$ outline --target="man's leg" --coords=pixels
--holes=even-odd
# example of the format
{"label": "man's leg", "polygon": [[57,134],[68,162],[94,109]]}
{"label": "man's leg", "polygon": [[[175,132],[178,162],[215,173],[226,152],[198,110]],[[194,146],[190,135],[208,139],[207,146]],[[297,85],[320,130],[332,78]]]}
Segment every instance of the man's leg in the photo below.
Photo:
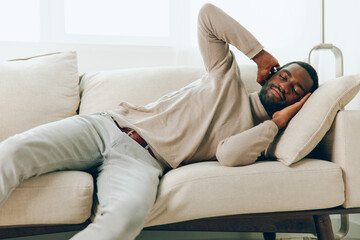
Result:
{"label": "man's leg", "polygon": [[9,138],[0,143],[0,205],[5,201],[15,187],[23,180],[49,172],[59,170],[85,170],[102,162],[102,151],[104,151],[104,139],[108,142],[116,138],[109,134],[107,127],[110,127],[113,132],[117,134],[118,130],[112,121],[100,115],[93,115],[89,116],[77,116],[54,122],[37,127],[25,132]]}
{"label": "man's leg", "polygon": [[99,174],[97,178],[97,195],[99,203],[97,213],[94,222],[82,231],[75,235],[72,239],[91,240],[117,240],[132,240],[139,234],[155,201],[160,176],[162,175],[163,169],[156,160],[146,150],[125,134],[123,133],[118,142],[105,152],[103,164],[99,168]]}

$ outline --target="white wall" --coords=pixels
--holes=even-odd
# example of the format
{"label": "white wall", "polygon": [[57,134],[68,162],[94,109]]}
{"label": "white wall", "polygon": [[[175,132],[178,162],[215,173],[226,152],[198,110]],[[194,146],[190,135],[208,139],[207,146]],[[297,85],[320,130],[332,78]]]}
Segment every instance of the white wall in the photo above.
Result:
{"label": "white wall", "polygon": [[82,73],[92,71],[109,70],[114,69],[138,67],[144,67],[168,65],[176,65],[176,52],[171,47],[151,46],[132,46],[110,45],[82,44],[67,44],[45,43],[0,42],[0,60],[23,58],[35,55],[39,55],[51,52],[68,51],[76,51],[78,55],[79,72]]}

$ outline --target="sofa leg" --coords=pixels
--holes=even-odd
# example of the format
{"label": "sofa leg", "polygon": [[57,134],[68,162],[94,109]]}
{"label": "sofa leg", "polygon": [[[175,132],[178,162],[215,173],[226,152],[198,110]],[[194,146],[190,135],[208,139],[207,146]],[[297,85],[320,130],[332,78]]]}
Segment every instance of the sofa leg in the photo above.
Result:
{"label": "sofa leg", "polygon": [[270,232],[264,232],[263,234],[264,240],[275,240],[276,238],[276,233]]}
{"label": "sofa leg", "polygon": [[332,228],[330,216],[328,214],[326,215],[314,215],[314,220],[317,233],[318,240],[335,240],[333,230]]}

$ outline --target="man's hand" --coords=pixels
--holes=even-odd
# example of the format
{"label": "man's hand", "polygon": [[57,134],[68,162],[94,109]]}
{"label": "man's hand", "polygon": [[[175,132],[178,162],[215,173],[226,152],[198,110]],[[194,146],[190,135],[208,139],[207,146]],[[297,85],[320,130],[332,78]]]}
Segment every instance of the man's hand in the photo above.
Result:
{"label": "man's hand", "polygon": [[253,58],[252,59],[257,65],[258,69],[257,76],[257,82],[261,85],[263,85],[268,77],[270,73],[274,67],[279,68],[280,68],[280,66],[277,60],[269,53],[263,49]]}
{"label": "man's hand", "polygon": [[272,121],[278,126],[279,130],[285,127],[292,117],[298,112],[309,97],[310,97],[311,93],[306,94],[301,100],[281,110],[274,113],[272,117]]}

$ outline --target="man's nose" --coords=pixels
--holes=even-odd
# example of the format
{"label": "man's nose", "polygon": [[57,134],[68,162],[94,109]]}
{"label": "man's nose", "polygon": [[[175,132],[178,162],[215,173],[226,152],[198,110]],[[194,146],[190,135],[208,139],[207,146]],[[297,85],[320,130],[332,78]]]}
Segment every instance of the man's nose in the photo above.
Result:
{"label": "man's nose", "polygon": [[286,94],[290,93],[290,91],[291,87],[289,82],[283,82],[285,83],[281,83],[279,86],[281,91]]}

